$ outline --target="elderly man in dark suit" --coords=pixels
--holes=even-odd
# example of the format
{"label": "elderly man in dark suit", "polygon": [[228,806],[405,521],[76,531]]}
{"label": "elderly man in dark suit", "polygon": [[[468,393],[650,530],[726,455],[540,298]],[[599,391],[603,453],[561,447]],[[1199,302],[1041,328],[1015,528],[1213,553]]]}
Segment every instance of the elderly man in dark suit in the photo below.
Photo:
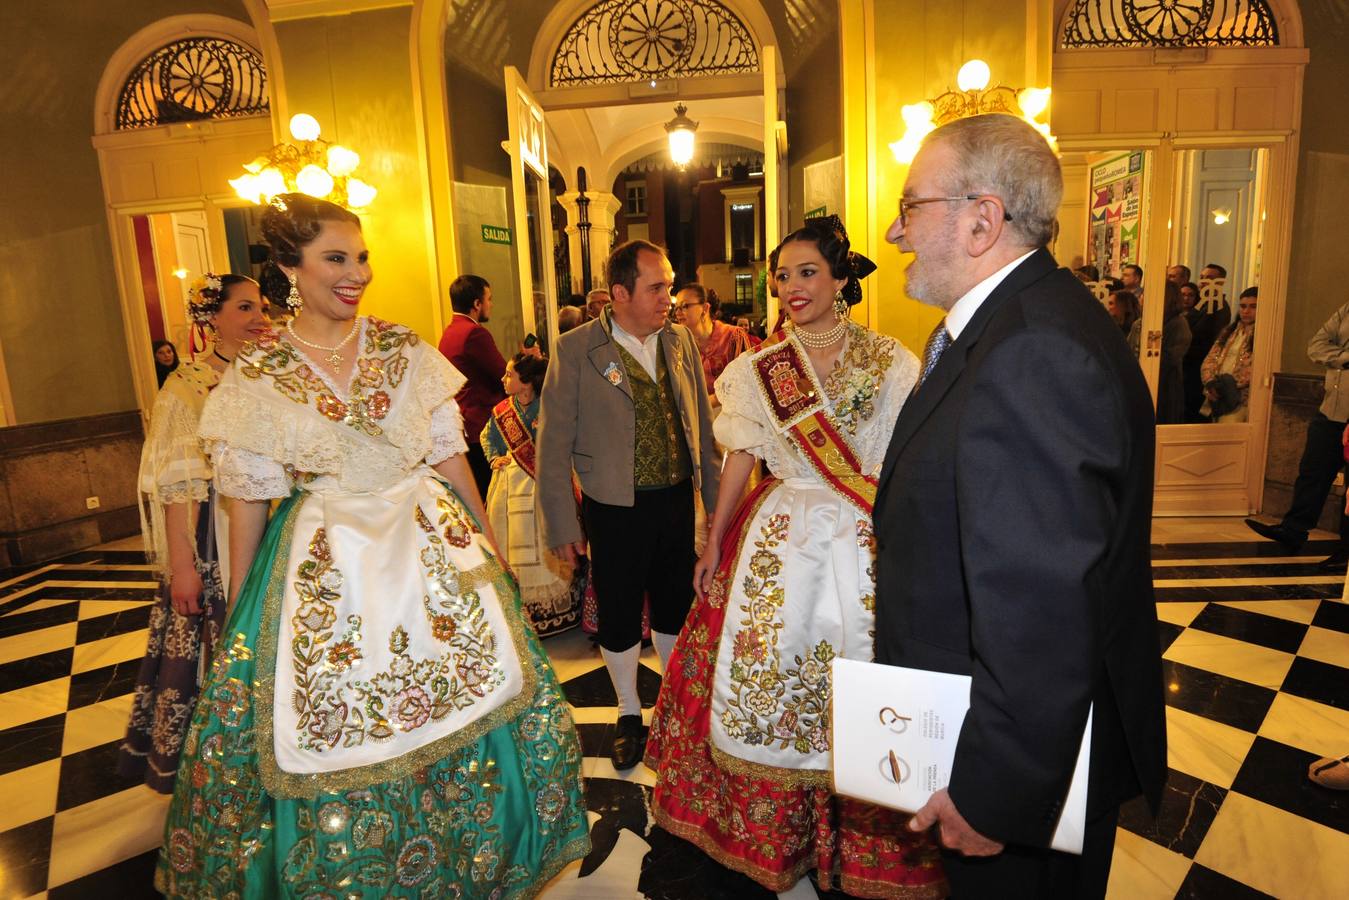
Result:
{"label": "elderly man in dark suit", "polygon": [[[937,829],[955,897],[1104,896],[1119,804],[1142,792],[1156,805],[1166,773],[1165,720],[1149,548],[1154,442],[1154,412],[1138,365],[1099,302],[1045,250],[1063,190],[1058,160],[1041,135],[1015,116],[981,115],[950,123],[929,135],[909,171],[898,216],[886,237],[915,258],[906,270],[907,294],[946,312],[924,353],[924,375],[899,416],[879,481],[874,517],[878,544],[876,655],[884,663],[972,676],[971,706],[961,730],[949,787],[934,794],[909,827]],[[1094,708],[1084,852],[1079,858],[1049,849],[1090,710]]]}
{"label": "elderly man in dark suit", "polygon": [[[637,682],[643,596],[649,597],[652,638],[664,666],[692,602],[694,554],[694,492],[700,490],[706,509],[714,509],[721,459],[712,436],[710,403],[699,351],[688,329],[668,322],[674,271],[661,248],[646,241],[631,241],[615,249],[605,265],[612,301],[599,316],[560,336],[542,388],[538,444],[537,506],[546,543],[568,562],[589,550],[598,610],[598,639],[620,706],[612,754],[616,769],[632,768],[641,757],[644,742]],[[574,470],[580,485],[585,539],[577,517],[571,477]]]}

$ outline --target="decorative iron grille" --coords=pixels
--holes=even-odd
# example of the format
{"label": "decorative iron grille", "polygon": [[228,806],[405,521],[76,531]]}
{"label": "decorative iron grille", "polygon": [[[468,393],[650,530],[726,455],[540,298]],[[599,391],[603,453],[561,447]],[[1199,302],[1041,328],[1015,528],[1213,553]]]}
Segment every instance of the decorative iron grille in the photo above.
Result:
{"label": "decorative iron grille", "polygon": [[1061,46],[1065,48],[1100,47],[1198,47],[1221,46],[1277,46],[1279,42],[1277,23],[1267,0],[1077,0],[1063,34]]}
{"label": "decorative iron grille", "polygon": [[226,39],[198,37],[176,41],[161,48],[142,60],[127,78],[120,95],[115,126],[120,130],[179,122],[238,117],[267,113],[269,109],[264,64],[259,54],[247,46]]}
{"label": "decorative iron grille", "polygon": [[568,29],[554,57],[551,69],[551,87],[622,83],[656,79],[752,72],[760,71],[757,50],[745,25],[729,10],[713,0],[603,0],[590,9]]}

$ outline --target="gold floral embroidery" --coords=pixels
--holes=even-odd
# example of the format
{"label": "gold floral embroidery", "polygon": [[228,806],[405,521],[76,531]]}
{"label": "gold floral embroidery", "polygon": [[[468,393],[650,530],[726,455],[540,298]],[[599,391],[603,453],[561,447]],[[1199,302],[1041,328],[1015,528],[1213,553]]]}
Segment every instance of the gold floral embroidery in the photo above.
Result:
{"label": "gold floral embroidery", "polygon": [[338,642],[331,643],[343,578],[333,565],[325,530],[319,527],[309,545],[309,558],[299,565],[295,587],[301,603],[290,621],[296,633],[292,641],[296,687],[291,698],[297,714],[297,746],[319,754],[339,744],[349,747],[391,739],[397,731],[411,731],[470,705],[504,682],[505,674],[497,663],[496,641],[476,588],[492,581],[501,571],[494,562],[462,574],[449,566],[434,530],[418,508],[418,521],[433,544],[423,552],[423,561],[433,574],[442,611],[432,611],[430,597],[424,599],[435,637],[448,645],[440,657],[416,660],[408,652],[411,640],[400,625],[388,638],[393,659],[388,669],[369,678],[340,683],[337,677],[364,658],[360,645],[361,616],[347,616],[348,629]]}
{"label": "gold floral embroidery", "polygon": [[822,386],[831,402],[831,417],[835,424],[852,436],[856,434],[859,425],[872,417],[875,411],[874,400],[881,382],[892,363],[897,344],[894,339],[870,331],[855,323],[849,325],[848,343]]}
{"label": "gold floral embroidery", "polygon": [[751,746],[778,744],[779,749],[792,749],[801,754],[829,750],[828,713],[830,698],[828,667],[836,652],[827,641],[821,640],[806,658],[794,656],[794,668],[783,670],[778,649],[784,593],[778,579],[784,564],[774,551],[786,538],[790,516],[780,513],[769,518],[762,529],[742,584],[747,600],[739,609],[747,614],[734,634],[730,675],[731,693],[720,721],[729,736]]}
{"label": "gold floral embroidery", "polygon": [[316,402],[316,409],[324,416],[334,421],[342,421],[348,417],[348,408],[346,404],[330,393],[325,392],[319,395]]}
{"label": "gold floral embroidery", "polygon": [[420,339],[410,330],[373,317],[367,317],[361,357],[356,360],[357,370],[349,396],[343,399],[304,361],[302,354],[272,330],[245,346],[240,370],[244,376],[256,380],[269,376],[278,392],[295,402],[308,405],[312,397],[315,410],[329,420],[346,424],[370,436],[380,436],[383,432],[378,423],[389,415],[393,402],[390,392],[402,383],[410,363],[405,348],[416,346]]}
{"label": "gold floral embroidery", "polygon": [[876,605],[874,589],[876,574],[876,540],[873,523],[870,519],[857,519],[856,526],[858,547],[867,550],[869,560],[866,570],[867,584],[870,589],[860,597],[859,601],[865,609],[874,614]]}

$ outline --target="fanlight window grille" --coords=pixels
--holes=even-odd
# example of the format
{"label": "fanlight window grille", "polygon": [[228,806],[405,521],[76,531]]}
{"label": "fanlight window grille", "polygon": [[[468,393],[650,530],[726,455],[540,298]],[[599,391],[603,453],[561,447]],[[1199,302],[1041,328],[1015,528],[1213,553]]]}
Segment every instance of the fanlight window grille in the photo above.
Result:
{"label": "fanlight window grille", "polygon": [[602,0],[583,15],[567,31],[552,61],[550,87],[623,83],[694,76],[758,72],[759,64],[757,50],[747,28],[729,9],[711,0]]}
{"label": "fanlight window grille", "polygon": [[1267,0],[1076,0],[1063,34],[1061,46],[1067,48],[1277,46],[1279,42],[1277,22]]}
{"label": "fanlight window grille", "polygon": [[257,115],[269,113],[265,66],[259,54],[247,46],[226,39],[198,37],[185,39],[166,45],[145,58],[129,75],[122,89],[117,107],[116,126],[119,130],[147,127],[179,122]]}

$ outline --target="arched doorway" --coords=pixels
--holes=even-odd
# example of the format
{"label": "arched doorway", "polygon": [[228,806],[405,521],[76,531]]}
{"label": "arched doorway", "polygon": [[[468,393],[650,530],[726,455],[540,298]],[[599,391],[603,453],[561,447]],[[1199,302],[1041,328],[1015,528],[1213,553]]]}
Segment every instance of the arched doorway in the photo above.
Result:
{"label": "arched doorway", "polygon": [[93,143],[98,153],[133,381],[140,408],[148,413],[157,387],[150,347],[153,339],[164,337],[186,351],[187,332],[184,304],[186,285],[205,270],[249,272],[249,235],[256,236],[256,212],[233,194],[228,183],[242,163],[266,152],[272,142],[270,91],[256,35],[243,23],[220,16],[172,16],[145,28],[122,45],[106,67],[96,95]]}
{"label": "arched doorway", "polygon": [[[715,151],[696,155],[690,169],[717,164],[715,147],[735,147],[757,154],[755,199],[746,205],[763,236],[754,242],[752,260],[730,251],[698,257],[698,261],[738,269],[733,276],[757,277],[767,248],[774,245],[785,221],[784,184],[778,173],[786,152],[778,117],[781,71],[771,24],[757,4],[702,0],[692,3],[648,3],[637,0],[581,0],[557,5],[543,21],[534,42],[527,77],[510,67],[506,74],[515,223],[541,214],[528,206],[541,192],[529,186],[544,175],[531,161],[542,160],[562,173],[568,191],[559,198],[570,214],[567,230],[573,284],[602,284],[601,268],[629,202],[621,173],[646,156],[668,152],[665,124],[679,101],[699,123],[697,144]],[[522,297],[543,295],[542,308],[555,311],[558,300],[531,277],[535,266],[518,265]],[[531,247],[526,240],[535,232],[517,227],[516,259],[550,258],[550,247]],[[583,249],[578,202],[586,199],[588,240]],[[522,303],[522,321],[531,320],[533,303]],[[588,173],[585,194],[580,194],[580,171]],[[722,197],[728,211],[732,200]]]}

